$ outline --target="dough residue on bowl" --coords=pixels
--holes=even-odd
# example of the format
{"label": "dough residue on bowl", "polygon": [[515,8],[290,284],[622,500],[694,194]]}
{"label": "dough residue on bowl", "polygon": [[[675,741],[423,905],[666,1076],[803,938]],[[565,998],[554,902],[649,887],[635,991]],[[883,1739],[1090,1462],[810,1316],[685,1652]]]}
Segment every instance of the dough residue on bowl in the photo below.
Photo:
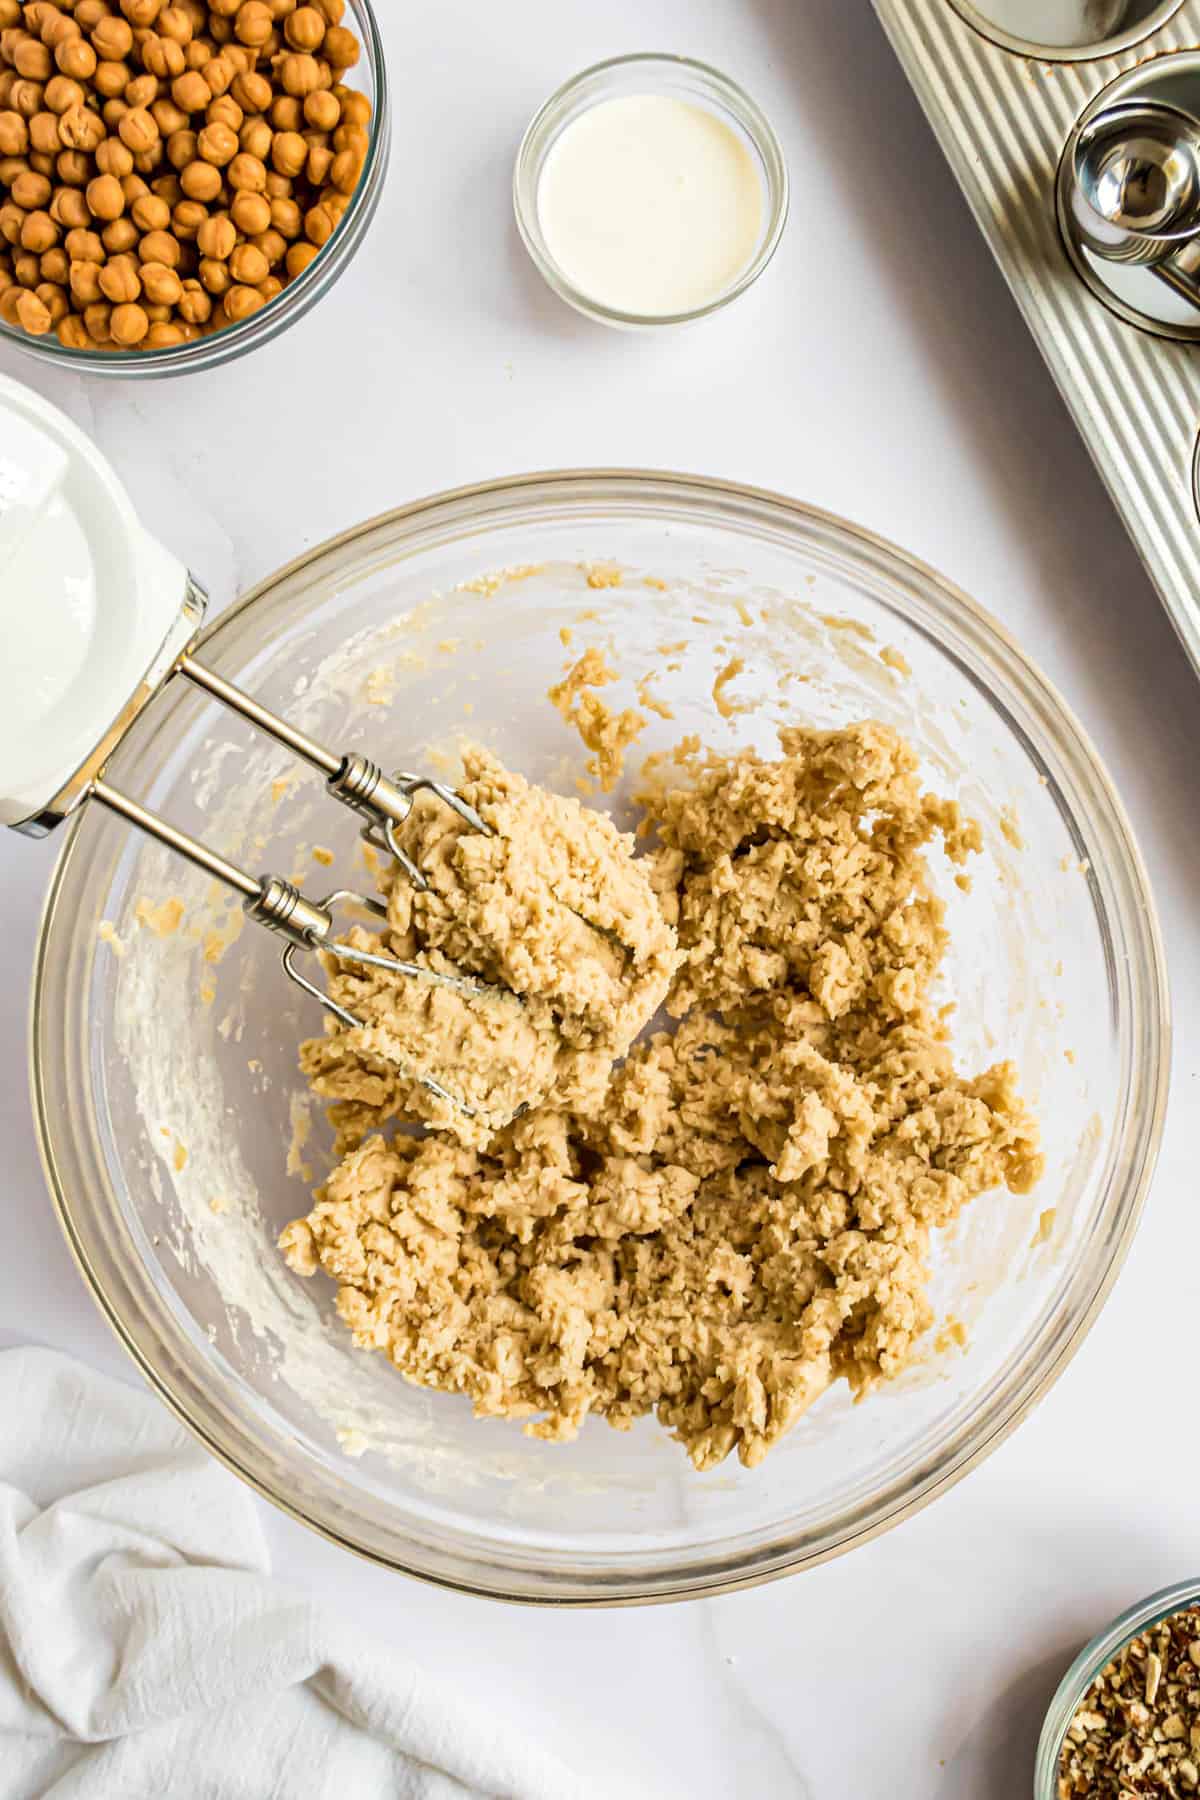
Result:
{"label": "dough residue on bowl", "polygon": [[[932,888],[926,853],[935,839],[956,866],[980,847],[980,831],[952,803],[922,791],[916,754],[891,727],[870,722],[835,731],[782,729],[777,760],[684,747],[649,767],[641,793],[643,854],[596,813],[529,788],[480,750],[467,756],[465,793],[496,826],[494,837],[465,834],[444,806],[421,807],[403,844],[432,881],[428,897],[385,870],[389,945],[507,985],[519,996],[482,1044],[416,981],[356,982],[355,1006],[373,1006],[370,1043],[335,1024],[303,1054],[316,1091],[334,1099],[342,1160],[280,1244],[298,1274],[327,1273],[338,1285],[337,1308],[359,1347],[382,1350],[411,1381],[470,1397],[479,1415],[524,1419],[531,1435],[565,1441],[595,1412],[620,1429],[652,1411],[702,1470],[735,1452],[753,1466],[829,1385],[843,1377],[859,1396],[904,1368],[934,1317],[926,1296],[932,1235],[988,1188],[1027,1192],[1041,1172],[1037,1130],[1008,1061],[967,1076],[955,1071],[945,1012],[928,997],[947,945],[943,905]],[[423,1137],[380,1128],[412,1103],[388,1035],[400,1044],[399,1060],[444,1046],[501,1101],[474,1132],[441,1117]],[[573,834],[601,831],[606,847],[574,925],[543,941],[535,893],[566,894],[552,845],[567,806]],[[513,1119],[514,1078],[541,1090],[540,1103]],[[668,1024],[632,1040],[665,995]],[[547,1007],[554,1039],[533,1044]]]}
{"label": "dough residue on bowl", "polygon": [[611,792],[623,774],[625,750],[635,741],[646,725],[646,718],[631,707],[617,711],[608,707],[594,690],[619,680],[618,672],[611,667],[598,647],[592,645],[567,670],[562,680],[549,689],[548,697],[567,723],[573,726],[592,755],[586,765],[604,793]]}

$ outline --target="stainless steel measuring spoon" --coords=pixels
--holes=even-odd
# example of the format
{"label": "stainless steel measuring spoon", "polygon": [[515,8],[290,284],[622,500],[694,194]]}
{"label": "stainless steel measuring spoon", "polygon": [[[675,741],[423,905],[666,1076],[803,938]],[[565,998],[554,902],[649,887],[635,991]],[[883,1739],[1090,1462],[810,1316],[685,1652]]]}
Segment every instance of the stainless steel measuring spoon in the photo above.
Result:
{"label": "stainless steel measuring spoon", "polygon": [[1070,213],[1081,243],[1109,262],[1145,267],[1188,302],[1200,307],[1200,120],[1182,108],[1161,100],[1138,99],[1116,102],[1089,119],[1076,135],[1071,151]]}

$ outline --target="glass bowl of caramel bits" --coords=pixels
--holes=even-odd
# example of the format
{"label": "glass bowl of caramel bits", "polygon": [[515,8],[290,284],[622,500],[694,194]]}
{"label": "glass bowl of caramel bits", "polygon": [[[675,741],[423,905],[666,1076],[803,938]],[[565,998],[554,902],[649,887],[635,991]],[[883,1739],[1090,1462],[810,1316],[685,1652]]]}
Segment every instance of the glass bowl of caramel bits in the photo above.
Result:
{"label": "glass bowl of caramel bits", "polygon": [[88,371],[157,376],[214,365],[263,343],[301,316],[333,284],[357,247],[377,206],[387,159],[388,111],[382,47],[368,0],[0,0],[0,331],[34,353]]}

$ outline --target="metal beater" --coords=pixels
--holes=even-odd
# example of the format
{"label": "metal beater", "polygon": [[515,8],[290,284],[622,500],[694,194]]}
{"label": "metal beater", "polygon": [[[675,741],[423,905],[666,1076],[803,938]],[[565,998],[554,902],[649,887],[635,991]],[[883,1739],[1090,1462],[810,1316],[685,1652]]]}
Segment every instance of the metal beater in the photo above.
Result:
{"label": "metal beater", "polygon": [[[472,994],[499,992],[472,978],[451,976],[408,961],[357,948],[333,938],[335,908],[347,907],[386,920],[386,910],[378,900],[349,889],[338,889],[317,902],[307,897],[293,882],[271,873],[257,878],[150,811],[97,774],[91,782],[88,796],[243,896],[243,910],[250,919],[286,939],[281,963],[289,978],[349,1027],[364,1023],[296,968],[299,951],[322,952],[343,962],[372,967]],[[399,843],[395,829],[409,816],[418,793],[429,792],[451,808],[470,829],[491,836],[491,828],[468,802],[450,786],[419,774],[401,773],[388,776],[379,765],[356,751],[339,755],[279,717],[185,652],[173,670],[325,775],[327,792],[365,820],[364,835],[376,846],[382,842],[420,892],[429,889],[424,874]],[[429,1075],[415,1075],[424,1088],[470,1115],[470,1109]]]}
{"label": "metal beater", "polygon": [[[341,942],[334,937],[335,915],[345,907],[386,919],[379,901],[343,888],[315,901],[279,874],[253,875],[152,812],[107,780],[106,761],[145,706],[174,676],[182,677],[323,774],[328,792],[364,820],[364,836],[390,853],[418,890],[429,884],[396,835],[422,792],[434,795],[473,831],[492,834],[480,814],[450,786],[415,773],[390,774],[359,752],[338,753],[283,720],[209,668],[192,653],[206,598],[186,570],[145,533],[108,464],[68,419],[31,391],[0,376],[0,597],[7,639],[0,654],[0,821],[29,835],[43,836],[90,798],[240,894],[247,916],[285,939],[281,962],[289,978],[349,1027],[363,1024],[296,966],[303,951],[480,996],[508,993],[468,976],[455,976]],[[430,1075],[412,1074],[425,1089],[470,1115],[471,1110]]]}

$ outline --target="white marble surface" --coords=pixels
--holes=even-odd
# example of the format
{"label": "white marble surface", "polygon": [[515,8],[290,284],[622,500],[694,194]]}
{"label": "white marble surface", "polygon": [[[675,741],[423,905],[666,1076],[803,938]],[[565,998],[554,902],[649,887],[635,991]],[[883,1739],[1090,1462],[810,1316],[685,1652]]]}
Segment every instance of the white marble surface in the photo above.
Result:
{"label": "white marble surface", "polygon": [[[1196,813],[1197,685],[868,9],[860,0],[610,0],[604,8],[522,0],[515,7],[381,3],[396,97],[392,173],[374,232],[338,289],[296,330],[246,363],[180,383],[128,386],[58,377],[7,349],[0,365],[59,400],[110,454],[150,524],[225,599],[305,546],[386,506],[439,487],[518,469],[609,462],[697,470],[775,486],[868,522],[944,570],[999,615],[1062,688],[1098,742],[1132,813],[1159,900],[1178,1014],[1172,1111],[1148,1214],[1114,1297],[1053,1396],[987,1464],[915,1521],[827,1568],[714,1603],[593,1614],[526,1612],[444,1595],[362,1565],[273,1514],[267,1520],[280,1572],[514,1714],[568,1756],[608,1773],[608,1791],[678,1799],[1007,1800],[1025,1792],[1039,1719],[1064,1663],[1082,1638],[1129,1599],[1200,1569],[1194,1383],[1200,1240],[1192,1134],[1200,1089],[1200,843]],[[511,156],[528,115],[562,77],[601,55],[646,48],[682,49],[730,69],[771,111],[787,148],[796,189],[791,223],[775,265],[755,293],[707,325],[659,340],[612,335],[564,310],[527,266],[507,208]],[[131,1375],[71,1265],[43,1192],[26,1102],[23,1012],[37,914],[54,847],[0,843],[5,928],[0,937],[0,1093],[7,1169],[0,1197],[0,1341],[38,1339]]]}

